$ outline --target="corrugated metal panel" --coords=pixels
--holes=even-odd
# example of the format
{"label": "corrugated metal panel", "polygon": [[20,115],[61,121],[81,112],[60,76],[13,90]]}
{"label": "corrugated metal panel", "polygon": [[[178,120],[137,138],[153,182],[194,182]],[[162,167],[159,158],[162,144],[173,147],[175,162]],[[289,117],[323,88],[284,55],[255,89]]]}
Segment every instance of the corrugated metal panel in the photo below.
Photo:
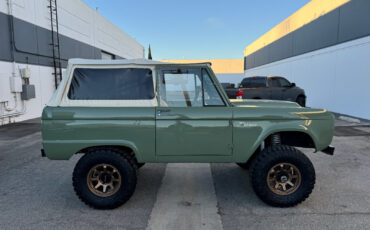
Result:
{"label": "corrugated metal panel", "polygon": [[[292,33],[294,37],[293,42],[293,56],[299,55],[305,53],[322,48],[337,44],[337,40],[339,17],[339,8],[323,16]],[[283,59],[282,57],[276,60]],[[281,43],[279,40],[279,44]]]}
{"label": "corrugated metal panel", "polygon": [[339,42],[343,42],[368,35],[369,35],[370,31],[370,0],[352,0],[350,4],[344,5],[341,9],[340,13],[339,36]]}
{"label": "corrugated metal panel", "polygon": [[244,51],[244,56],[247,56],[255,52],[260,49],[269,45],[274,42],[306,25],[310,23],[320,17],[351,1],[349,0],[311,0],[310,2],[283,21],[251,44],[246,47]]}
{"label": "corrugated metal panel", "polygon": [[279,43],[273,43],[268,46],[269,53],[268,62],[273,62],[279,60],[283,58],[287,58],[292,56],[293,54],[293,36],[292,34],[288,34],[288,35],[284,37],[279,40]]}
{"label": "corrugated metal panel", "polygon": [[305,25],[285,36],[245,57],[246,61],[245,69],[249,69],[298,55],[335,45],[362,37],[370,35],[370,0],[353,0],[328,13]]}

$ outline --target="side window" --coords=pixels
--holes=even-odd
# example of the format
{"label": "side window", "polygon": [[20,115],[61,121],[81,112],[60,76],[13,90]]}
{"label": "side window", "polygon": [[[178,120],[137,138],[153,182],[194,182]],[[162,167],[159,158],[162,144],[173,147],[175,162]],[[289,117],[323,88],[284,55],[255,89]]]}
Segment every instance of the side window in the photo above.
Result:
{"label": "side window", "polygon": [[72,81],[67,95],[70,100],[138,100],[153,99],[154,95],[153,78],[151,69],[137,68],[109,68],[105,69],[83,68],[76,68],[74,71]]}
{"label": "side window", "polygon": [[250,77],[250,80],[249,84],[244,88],[265,88],[266,86],[266,78],[264,77],[252,77],[251,79]]}
{"label": "side window", "polygon": [[160,106],[181,107],[202,107],[202,91],[201,80],[199,71],[193,70],[164,70],[162,72],[159,86],[160,90]]}
{"label": "side window", "polygon": [[271,86],[272,87],[280,87],[280,83],[278,79],[276,78],[270,78]]}
{"label": "side window", "polygon": [[281,87],[289,87],[291,84],[289,81],[283,78],[279,78],[279,80]]}
{"label": "side window", "polygon": [[250,83],[250,79],[249,78],[245,78],[245,80],[244,78],[239,86],[239,88],[247,88],[248,87]]}
{"label": "side window", "polygon": [[204,98],[204,105],[207,106],[223,106],[225,105],[220,95],[210,77],[205,69],[202,69],[203,84]]}
{"label": "side window", "polygon": [[178,70],[163,70],[161,73],[159,85],[160,106],[177,107],[191,107],[214,106],[224,106],[224,103],[217,90],[214,84],[210,78],[206,70],[203,69],[201,73],[200,70],[194,69],[192,70],[180,69]]}

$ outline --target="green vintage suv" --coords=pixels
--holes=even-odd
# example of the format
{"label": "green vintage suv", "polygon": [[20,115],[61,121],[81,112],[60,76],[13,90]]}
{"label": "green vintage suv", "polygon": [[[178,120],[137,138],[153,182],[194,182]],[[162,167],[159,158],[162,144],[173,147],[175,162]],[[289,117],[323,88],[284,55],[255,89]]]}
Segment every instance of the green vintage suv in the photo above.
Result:
{"label": "green vintage suv", "polygon": [[309,159],[295,147],[312,148],[332,155],[335,149],[330,146],[333,137],[334,119],[332,114],[322,109],[304,108],[293,102],[258,100],[248,100],[230,101],[211,69],[210,63],[179,64],[151,61],[143,59],[127,60],[96,60],[70,59],[65,76],[42,114],[42,155],[54,160],[67,160],[75,154],[82,154],[73,172],[73,186],[78,197],[87,204],[97,209],[112,209],[124,204],[133,194],[137,180],[137,170],[146,163],[179,162],[212,163],[216,162],[237,163],[240,167],[249,169],[251,183],[257,195],[269,205],[281,207],[293,206],[305,200],[312,191],[315,181],[315,170]]}

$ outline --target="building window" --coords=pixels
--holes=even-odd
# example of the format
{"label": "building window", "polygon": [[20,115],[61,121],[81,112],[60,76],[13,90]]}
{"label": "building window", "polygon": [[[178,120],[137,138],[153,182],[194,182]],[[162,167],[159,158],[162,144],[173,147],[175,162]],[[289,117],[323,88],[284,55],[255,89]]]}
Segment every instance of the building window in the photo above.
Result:
{"label": "building window", "polygon": [[112,54],[104,51],[101,51],[101,59],[106,60],[111,60],[115,59],[115,55]]}

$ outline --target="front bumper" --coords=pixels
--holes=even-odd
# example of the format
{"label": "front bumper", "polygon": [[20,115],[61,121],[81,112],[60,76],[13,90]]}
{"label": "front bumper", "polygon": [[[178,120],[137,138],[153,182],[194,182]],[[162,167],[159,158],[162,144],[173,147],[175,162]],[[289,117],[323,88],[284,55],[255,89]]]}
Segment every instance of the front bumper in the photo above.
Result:
{"label": "front bumper", "polygon": [[329,146],[322,150],[321,151],[329,155],[334,155],[334,153],[335,147],[334,147],[330,145]]}

